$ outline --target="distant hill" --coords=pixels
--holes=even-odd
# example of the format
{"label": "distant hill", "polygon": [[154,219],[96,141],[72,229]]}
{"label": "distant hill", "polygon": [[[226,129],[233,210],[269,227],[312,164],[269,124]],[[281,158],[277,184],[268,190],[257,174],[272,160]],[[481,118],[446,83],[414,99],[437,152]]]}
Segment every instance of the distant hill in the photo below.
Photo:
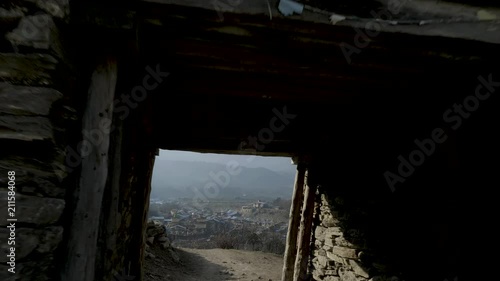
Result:
{"label": "distant hill", "polygon": [[166,159],[173,161],[201,162],[216,163],[224,165],[231,161],[238,161],[241,166],[252,168],[266,168],[272,170],[272,171],[285,172],[295,171],[295,166],[291,165],[291,157],[266,157],[249,155],[233,154],[223,154],[201,153],[181,151],[161,150],[160,152],[160,156],[157,157],[157,162]]}
{"label": "distant hill", "polygon": [[279,167],[274,171],[267,168],[257,167],[244,167],[242,162],[240,167],[241,171],[238,175],[230,176],[228,185],[224,187],[225,178],[221,176],[219,182],[213,178],[222,173],[228,175],[226,164],[190,161],[180,161],[168,160],[163,157],[158,157],[155,161],[155,165],[152,184],[152,193],[151,197],[168,198],[195,197],[194,188],[202,191],[204,186],[216,184],[220,191],[217,198],[229,198],[240,197],[260,199],[273,199],[277,197],[290,198],[292,194],[295,171],[295,166],[290,164],[288,167]]}

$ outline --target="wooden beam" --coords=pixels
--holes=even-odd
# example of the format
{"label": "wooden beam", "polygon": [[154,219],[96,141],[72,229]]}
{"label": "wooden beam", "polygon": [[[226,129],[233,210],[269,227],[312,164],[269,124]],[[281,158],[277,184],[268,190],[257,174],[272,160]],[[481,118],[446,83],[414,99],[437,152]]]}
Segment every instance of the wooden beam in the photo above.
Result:
{"label": "wooden beam", "polygon": [[309,171],[306,171],[305,176],[304,196],[300,226],[297,245],[298,251],[296,256],[293,280],[296,281],[302,281],[307,280],[307,268],[309,259],[312,227],[312,223],[314,214],[314,201],[316,189],[316,186],[310,186],[307,180]]}
{"label": "wooden beam", "polygon": [[[81,169],[79,183],[76,189],[77,200],[72,211],[71,225],[67,245],[67,255],[62,273],[62,280],[85,281],[95,281],[96,257],[99,252],[98,246],[99,225],[101,216],[104,192],[109,174],[108,167],[110,143],[111,138],[110,134],[105,134],[103,139],[98,143],[90,144],[89,154],[84,157],[78,154],[78,158],[81,162]],[[92,75],[88,92],[88,98],[86,108],[82,120],[82,130],[89,131],[100,126],[105,119],[111,120],[113,113],[113,103],[118,69],[116,58],[110,56],[102,59],[96,67]]]}
{"label": "wooden beam", "polygon": [[[72,10],[73,22],[78,24],[89,25],[112,29],[132,30],[139,18],[149,21],[159,22],[160,19],[173,15],[182,18],[194,19],[196,21],[207,18],[214,22],[221,22],[226,23],[236,19],[240,20],[241,16],[250,16],[257,20],[259,26],[276,27],[281,22],[286,21],[292,23],[298,28],[303,27],[311,33],[318,29],[350,28],[362,31],[368,29],[373,33],[411,34],[422,37],[447,38],[462,39],[496,44],[500,44],[500,22],[497,20],[500,14],[500,10],[487,7],[466,7],[462,5],[459,10],[452,11],[445,7],[433,8],[426,7],[419,1],[405,3],[405,7],[411,4],[411,10],[407,16],[418,19],[423,12],[434,11],[433,20],[426,17],[410,22],[406,21],[388,20],[383,21],[372,18],[361,18],[345,15],[346,19],[333,25],[330,21],[329,16],[335,13],[306,8],[301,15],[284,16],[278,10],[279,0],[259,1],[236,1],[178,0],[131,0],[124,4],[117,5],[113,0],[105,4],[94,1],[77,1]],[[496,19],[478,19],[477,14],[481,9],[496,17]],[[359,35],[351,35],[347,40],[340,40],[347,44],[354,45]],[[370,45],[376,45],[372,42],[377,36],[369,37]],[[445,17],[441,16],[447,11],[451,14]],[[430,1],[425,1],[424,5],[428,5]],[[379,17],[388,17],[384,13]],[[313,29],[306,25],[314,25]],[[232,5],[231,2],[239,2]],[[374,13],[380,12],[374,9]]]}
{"label": "wooden beam", "polygon": [[[362,18],[343,15],[347,18],[333,25],[328,17],[335,12],[321,11],[321,12],[305,8],[301,15],[284,16],[278,10],[279,0],[269,0],[271,15],[266,1],[241,1],[236,5],[231,5],[225,1],[185,0],[140,0],[141,7],[167,7],[171,12],[176,7],[201,11],[205,11],[210,18],[219,22],[225,22],[229,19],[243,15],[249,15],[259,19],[260,23],[272,25],[280,20],[294,21],[300,25],[309,23],[324,27],[345,27],[360,30],[369,30],[376,33],[410,34],[420,36],[443,37],[478,41],[496,44],[500,44],[500,23],[496,20],[479,20],[476,15],[478,8],[471,8],[466,12],[475,15],[467,20],[460,20],[465,15],[455,14],[449,15],[450,20],[443,20],[441,15],[435,14],[432,20],[419,19],[420,15],[423,11],[413,6],[414,10],[407,15],[418,19],[414,21],[402,21],[392,20],[391,14],[384,14],[376,10],[372,11],[381,18],[389,18],[389,20],[376,20],[372,18]],[[483,8],[495,16],[500,13],[497,9]],[[354,37],[344,43],[355,46]],[[186,13],[181,13],[180,17],[187,17]],[[161,13],[161,9],[156,9],[156,14]],[[378,36],[369,36],[370,41]],[[462,10],[467,7],[461,6]],[[433,10],[429,8],[426,12]]]}
{"label": "wooden beam", "polygon": [[298,229],[300,221],[300,212],[304,194],[303,192],[305,172],[305,168],[304,163],[299,163],[297,166],[297,171],[296,175],[291,208],[289,222],[286,245],[285,251],[283,272],[282,277],[282,281],[288,281],[292,280],[293,276],[295,258],[297,251],[297,239]]}

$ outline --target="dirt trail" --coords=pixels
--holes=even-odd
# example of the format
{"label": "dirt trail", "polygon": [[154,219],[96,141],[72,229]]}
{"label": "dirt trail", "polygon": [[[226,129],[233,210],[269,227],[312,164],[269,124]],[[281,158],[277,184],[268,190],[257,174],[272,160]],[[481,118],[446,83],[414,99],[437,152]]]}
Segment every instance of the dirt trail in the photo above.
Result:
{"label": "dirt trail", "polygon": [[188,249],[184,248],[176,250],[180,259],[179,263],[173,262],[165,252],[158,249],[152,253],[156,256],[154,259],[147,259],[145,263],[145,281],[151,281],[155,280],[162,281],[216,281],[233,280],[248,281],[269,280],[276,281],[281,280],[281,274],[283,262],[283,258],[277,255],[267,253],[235,250],[213,249],[206,250],[198,249]]}

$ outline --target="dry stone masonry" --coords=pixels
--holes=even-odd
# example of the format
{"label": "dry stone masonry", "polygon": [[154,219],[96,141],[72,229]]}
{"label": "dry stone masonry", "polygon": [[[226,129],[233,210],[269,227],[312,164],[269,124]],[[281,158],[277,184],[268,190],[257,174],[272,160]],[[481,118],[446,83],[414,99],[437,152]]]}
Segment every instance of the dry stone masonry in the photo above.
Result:
{"label": "dry stone masonry", "polygon": [[[476,81],[479,74],[499,84],[498,63],[498,10],[479,21],[424,25],[388,25],[357,58],[357,63],[347,64],[337,46],[346,41],[357,40],[357,25],[343,26],[317,23],[305,13],[295,20],[276,16],[268,25],[266,13],[249,12],[262,10],[258,1],[244,1],[235,11],[243,16],[227,15],[227,22],[220,22],[209,1],[85,1],[71,0],[1,0],[0,9],[0,209],[0,281],[68,280],[73,281],[116,280],[114,273],[124,270],[142,280],[144,258],[153,258],[154,247],[162,247],[174,253],[162,229],[146,220],[154,159],[158,148],[200,151],[237,153],[238,144],[270,121],[265,112],[284,107],[298,117],[257,154],[279,156],[307,153],[324,160],[312,161],[311,174],[318,187],[314,224],[308,268],[313,281],[417,281],[472,280],[491,280],[493,266],[472,267],[469,262],[489,260],[478,249],[490,250],[484,234],[492,234],[493,218],[480,222],[498,202],[485,202],[497,198],[486,193],[498,180],[498,168],[489,164],[498,160],[497,113],[494,95],[443,144],[396,192],[391,193],[382,175],[415,137],[441,124],[438,119],[449,106],[485,88]],[[123,95],[144,86],[144,69],[148,64],[173,74],[139,104],[128,105],[126,118],[116,117]],[[12,233],[7,226],[8,171],[16,171],[16,217],[15,274],[9,274],[8,240]],[[97,138],[86,133],[102,128],[102,120],[113,127],[88,148],[93,152],[81,158],[82,143]],[[180,8],[159,2],[181,2]],[[475,276],[482,272],[490,274],[489,279]],[[472,247],[466,241],[480,241]],[[475,277],[461,278],[468,273]]]}
{"label": "dry stone masonry", "polygon": [[[61,263],[57,254],[64,239],[64,224],[67,190],[70,179],[64,167],[64,148],[71,140],[71,127],[75,127],[76,111],[67,101],[65,95],[70,92],[71,68],[67,63],[68,59],[62,51],[62,42],[59,27],[65,24],[69,11],[69,5],[67,0],[38,1],[2,1],[0,5],[0,73],[0,175],[0,242],[0,280],[57,280],[56,264]],[[5,242],[10,235],[6,227],[7,205],[7,171],[16,171],[15,201],[17,220],[15,229],[16,239],[15,274],[8,273],[6,254],[9,246]]]}
{"label": "dry stone masonry", "polygon": [[353,216],[363,216],[363,209],[358,209],[358,213],[346,213],[346,198],[339,196],[328,196],[328,193],[323,190],[320,196],[320,202],[317,202],[317,216],[318,218],[314,233],[314,251],[312,257],[312,265],[311,269],[313,280],[340,281],[400,281],[398,277],[392,274],[385,264],[380,260],[374,259],[374,249],[372,249],[365,238],[366,232],[349,224],[353,222]]}
{"label": "dry stone masonry", "polygon": [[154,221],[149,221],[147,225],[146,234],[145,258],[151,259],[155,259],[157,257],[152,253],[152,249],[158,248],[168,253],[168,257],[174,262],[179,262],[180,260],[179,256],[174,248],[172,247],[170,239],[167,236],[165,227],[161,223]]}

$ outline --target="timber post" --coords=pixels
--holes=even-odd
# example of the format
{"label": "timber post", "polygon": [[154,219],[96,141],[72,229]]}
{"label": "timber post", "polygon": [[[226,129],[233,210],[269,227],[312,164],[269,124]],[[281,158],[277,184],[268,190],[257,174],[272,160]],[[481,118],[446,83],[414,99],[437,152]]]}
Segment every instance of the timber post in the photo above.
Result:
{"label": "timber post", "polygon": [[293,193],[292,202],[290,210],[288,230],[286,244],[284,259],[284,264],[282,277],[281,281],[288,281],[292,280],[294,273],[294,265],[296,257],[297,251],[297,238],[300,221],[301,206],[303,201],[304,193],[304,180],[306,168],[304,162],[299,162],[297,165],[297,171],[295,179],[294,189]]}

